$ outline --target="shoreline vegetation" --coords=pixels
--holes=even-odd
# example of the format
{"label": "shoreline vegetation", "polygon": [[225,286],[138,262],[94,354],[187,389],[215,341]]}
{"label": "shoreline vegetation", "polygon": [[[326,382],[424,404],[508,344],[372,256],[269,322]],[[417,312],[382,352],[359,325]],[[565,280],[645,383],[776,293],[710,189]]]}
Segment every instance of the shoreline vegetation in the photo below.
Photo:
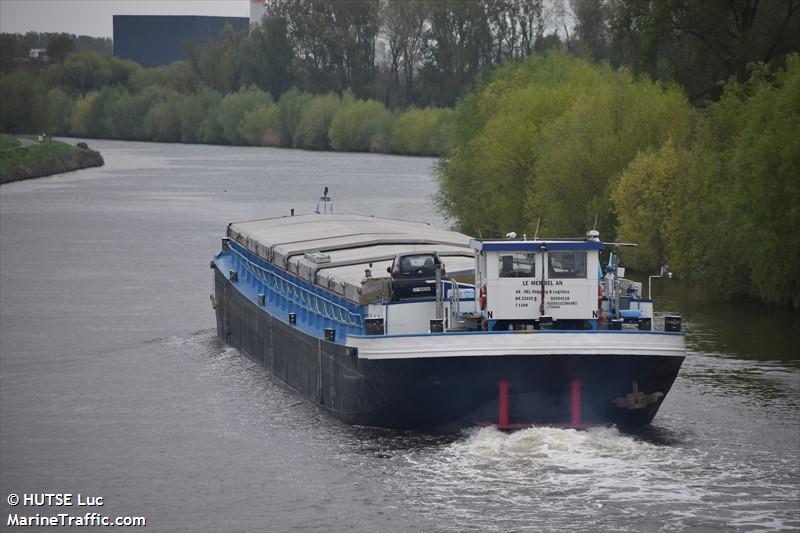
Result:
{"label": "shoreline vegetation", "polygon": [[641,246],[623,250],[627,266],[643,272],[658,272],[666,263],[674,274],[723,298],[755,298],[763,302],[800,309],[800,156],[800,45],[800,4],[687,3],[573,0],[569,11],[534,0],[354,0],[346,2],[275,0],[258,26],[245,33],[226,28],[217,40],[186,48],[187,59],[154,68],[89,50],[67,35],[48,37],[48,62],[30,60],[28,46],[37,36],[0,35],[0,132],[32,132],[87,138],[279,147],[440,157],[437,169],[439,208],[467,234],[504,235],[510,231],[547,236],[581,235],[596,224],[605,240],[638,242]]}
{"label": "shoreline vegetation", "polygon": [[105,163],[99,152],[86,148],[78,147],[58,141],[48,140],[43,143],[35,143],[28,146],[22,146],[19,140],[12,136],[3,134],[0,137],[0,184],[52,175],[92,167],[101,166]]}
{"label": "shoreline vegetation", "polygon": [[550,236],[580,236],[595,225],[605,240],[639,243],[639,247],[620,249],[627,267],[642,272],[658,272],[665,263],[679,277],[724,298],[756,298],[762,302],[800,309],[800,244],[795,228],[800,227],[800,82],[800,54],[788,55],[785,69],[753,65],[747,82],[728,81],[719,100],[705,107],[693,107],[680,87],[557,53],[498,69],[482,87],[456,105],[451,152],[439,167],[439,206],[466,234],[501,235],[509,231]]}

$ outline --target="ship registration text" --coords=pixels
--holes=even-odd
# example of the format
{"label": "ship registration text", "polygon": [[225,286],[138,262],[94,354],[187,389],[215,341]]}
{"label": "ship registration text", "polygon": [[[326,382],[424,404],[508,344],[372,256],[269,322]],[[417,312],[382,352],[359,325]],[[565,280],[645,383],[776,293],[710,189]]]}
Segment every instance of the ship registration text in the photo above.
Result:
{"label": "ship registration text", "polygon": [[[563,281],[557,280],[545,280],[545,286],[558,287],[561,288],[549,288],[545,290],[547,308],[558,308],[563,305],[578,305],[577,301],[572,299],[570,290],[563,287]],[[538,303],[541,290],[541,281],[531,280],[523,280],[521,284],[523,288],[515,289],[514,296],[515,307],[520,308],[528,307],[531,303],[535,304]],[[526,287],[536,286],[540,287],[535,289]]]}

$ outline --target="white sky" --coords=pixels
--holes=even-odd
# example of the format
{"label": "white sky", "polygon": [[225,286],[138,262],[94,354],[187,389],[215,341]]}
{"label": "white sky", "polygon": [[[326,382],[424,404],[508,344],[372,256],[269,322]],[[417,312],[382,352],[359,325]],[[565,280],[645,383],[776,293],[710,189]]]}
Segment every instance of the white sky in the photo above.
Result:
{"label": "white sky", "polygon": [[195,15],[249,17],[249,0],[0,0],[0,32],[9,33],[24,33],[28,31],[47,32],[64,32],[82,35],[112,37],[113,30],[112,23],[112,15]]}

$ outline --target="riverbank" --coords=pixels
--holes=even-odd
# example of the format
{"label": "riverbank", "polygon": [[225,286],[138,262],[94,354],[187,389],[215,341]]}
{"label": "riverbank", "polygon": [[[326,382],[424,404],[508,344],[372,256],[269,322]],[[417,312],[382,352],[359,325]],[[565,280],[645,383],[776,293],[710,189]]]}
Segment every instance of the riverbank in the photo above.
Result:
{"label": "riverbank", "polygon": [[0,184],[27,179],[42,177],[85,168],[101,166],[105,163],[99,152],[87,148],[73,146],[69,144],[57,141],[49,141],[43,144],[34,144],[27,146],[14,145],[15,138],[7,135],[3,135],[3,148],[0,148]]}

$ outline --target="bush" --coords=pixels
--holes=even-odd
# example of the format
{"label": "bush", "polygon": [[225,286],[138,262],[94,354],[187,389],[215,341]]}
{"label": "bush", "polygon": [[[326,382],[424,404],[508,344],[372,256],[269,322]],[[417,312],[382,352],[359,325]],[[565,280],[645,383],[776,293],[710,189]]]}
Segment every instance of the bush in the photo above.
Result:
{"label": "bush", "polygon": [[800,221],[800,142],[796,134],[796,124],[800,122],[800,55],[788,56],[786,69],[772,72],[763,67],[755,69],[747,83],[729,82],[720,101],[712,105],[700,120],[695,142],[686,158],[687,171],[678,176],[673,200],[674,212],[668,228],[667,254],[675,271],[691,282],[703,285],[719,295],[730,297],[741,295],[754,296],[766,302],[800,309],[800,244],[795,234]]}
{"label": "bush", "polygon": [[276,111],[276,106],[261,105],[252,111],[246,113],[238,127],[239,134],[246,143],[253,145],[265,145],[274,146],[278,144],[274,129],[274,118]]}
{"label": "bush", "polygon": [[461,221],[462,229],[471,234],[501,235],[509,231],[533,233],[539,219],[543,221],[543,232],[552,235],[581,235],[598,220],[598,227],[604,234],[613,234],[618,223],[610,195],[620,175],[640,150],[657,149],[671,137],[680,146],[690,137],[693,115],[692,108],[680,90],[644,79],[635,79],[625,72],[560,54],[531,56],[524,63],[500,68],[483,89],[467,97],[457,106],[451,132],[454,144],[450,158],[440,173],[440,204],[452,216]]}
{"label": "bush", "polygon": [[48,133],[60,135],[68,133],[69,129],[69,121],[71,112],[72,102],[71,98],[60,88],[56,87],[48,91],[45,101],[46,113],[46,118],[47,122],[45,128]]}
{"label": "bush", "polygon": [[388,133],[391,126],[392,116],[383,104],[373,100],[366,101],[356,101],[342,109],[337,113],[331,123],[329,132],[330,144],[334,150],[351,151],[385,151],[387,147]]}
{"label": "bush", "polygon": [[172,89],[179,92],[190,93],[198,89],[199,83],[199,78],[189,61],[177,61],[165,66],[146,68],[141,68],[133,72],[128,83],[128,87],[132,92],[137,93],[143,90],[147,87],[154,85]]}
{"label": "bush", "polygon": [[302,119],[303,114],[309,105],[312,99],[312,95],[302,92],[295,88],[292,88],[281,96],[280,100],[277,106],[274,125],[279,145],[287,147],[293,146],[297,129]]}
{"label": "bush", "polygon": [[655,272],[666,262],[669,221],[673,218],[673,199],[676,193],[674,187],[686,173],[685,154],[670,140],[659,148],[640,152],[622,174],[612,194],[615,209],[618,214],[619,226],[617,236],[621,241],[637,243],[639,246],[622,250],[625,264],[640,271]]}
{"label": "bush", "polygon": [[434,156],[440,156],[445,154],[449,145],[448,139],[450,134],[449,129],[453,115],[453,111],[448,109],[437,109],[433,108],[417,109],[412,108],[400,114],[394,122],[392,127],[389,147],[391,152],[402,154]]}
{"label": "bush", "polygon": [[96,91],[88,93],[82,97],[78,98],[73,105],[70,117],[70,134],[77,136],[89,136],[91,110],[98,95]]}
{"label": "bush", "polygon": [[39,101],[36,90],[35,79],[27,72],[20,69],[11,73],[0,76],[0,121],[0,130],[7,132],[28,132],[40,130],[42,121],[39,115]]}
{"label": "bush", "polygon": [[333,92],[326,95],[313,97],[306,108],[298,125],[293,141],[293,146],[308,149],[325,150],[329,148],[329,135],[330,126],[337,112],[342,108],[343,100],[348,103],[353,98],[349,96],[341,98]]}
{"label": "bush", "polygon": [[146,136],[150,139],[161,142],[178,142],[181,138],[181,125],[179,111],[179,100],[177,94],[172,94],[164,100],[157,103],[149,109],[143,120],[143,128]]}
{"label": "bush", "polygon": [[[209,117],[215,117],[222,97],[218,92],[212,89],[204,88],[196,94],[187,95],[181,98],[179,105],[179,113],[181,120],[181,141],[186,143],[195,142],[207,142],[215,137],[218,126],[215,120],[209,120]],[[214,128],[214,132],[208,131]]]}
{"label": "bush", "polygon": [[96,138],[110,137],[114,137],[113,114],[114,105],[127,94],[126,90],[120,87],[112,86],[105,86],[97,95],[93,103],[89,113],[89,135]]}
{"label": "bush", "polygon": [[235,93],[228,94],[222,100],[216,115],[216,119],[222,131],[222,135],[228,143],[235,144],[241,144],[245,141],[240,135],[238,127],[245,114],[261,106],[269,107],[273,105],[272,97],[267,93],[256,87],[250,86],[241,89]]}
{"label": "bush", "polygon": [[[74,93],[84,93],[91,90],[98,90],[111,81],[113,73],[108,57],[95,52],[80,52],[68,56],[63,65],[62,74],[62,83]],[[118,71],[116,75],[121,75]]]}
{"label": "bush", "polygon": [[114,138],[131,139],[150,139],[144,125],[144,119],[148,112],[155,106],[169,98],[171,93],[162,87],[158,86],[150,86],[138,94],[132,95],[126,92],[120,95],[118,99],[113,103],[111,110],[111,134]]}
{"label": "bush", "polygon": [[0,133],[0,150],[5,150],[18,147],[21,143],[17,138],[12,135]]}

